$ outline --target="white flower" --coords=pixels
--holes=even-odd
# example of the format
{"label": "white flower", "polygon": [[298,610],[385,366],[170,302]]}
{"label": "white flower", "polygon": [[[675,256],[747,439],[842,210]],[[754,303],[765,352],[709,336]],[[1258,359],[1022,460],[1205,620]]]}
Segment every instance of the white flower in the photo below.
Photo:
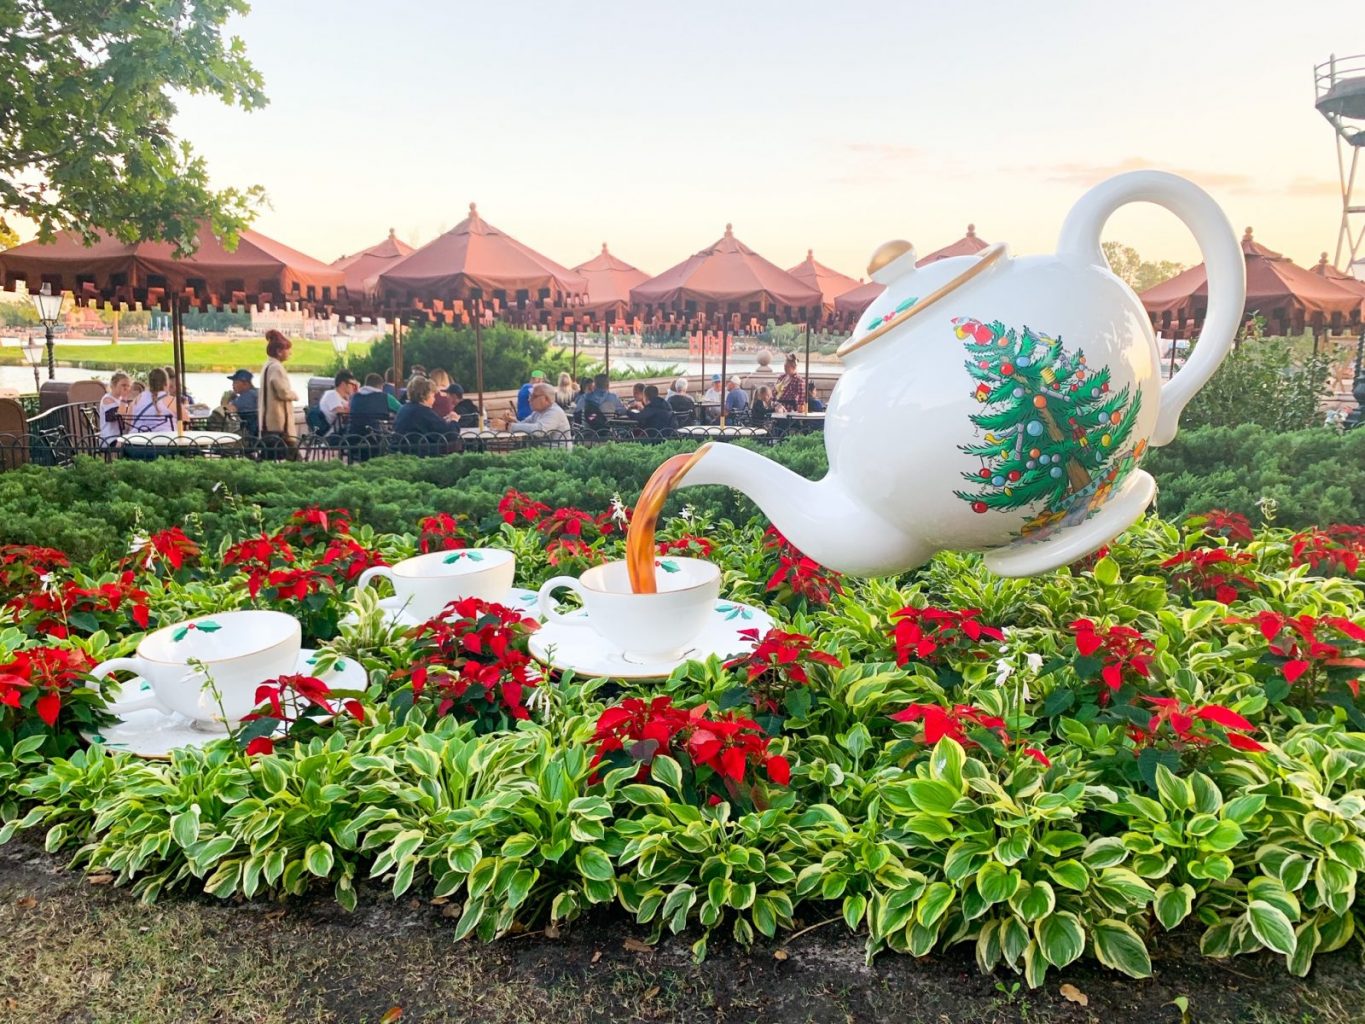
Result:
{"label": "white flower", "polygon": [[150,536],[139,531],[133,535],[128,549],[130,554],[136,554],[141,551],[149,544]]}
{"label": "white flower", "polygon": [[1029,669],[1035,672],[1041,671],[1044,663],[1042,656],[1035,652],[1027,652],[1025,656],[1026,663]]}
{"label": "white flower", "polygon": [[610,503],[610,512],[612,520],[621,526],[626,526],[628,519],[628,514],[622,498],[619,494],[613,494]]}
{"label": "white flower", "polygon": [[54,574],[50,573],[44,573],[39,578],[40,583],[44,592],[50,591],[55,586],[56,578]]}
{"label": "white flower", "polygon": [[1005,685],[1008,680],[1014,671],[1014,667],[1010,661],[1002,658],[996,662],[997,673],[994,684],[998,687]]}
{"label": "white flower", "polygon": [[695,510],[693,506],[687,503],[678,514],[678,518],[688,522],[692,520],[695,514]]}
{"label": "white flower", "polygon": [[1027,703],[1031,701],[1031,693],[1027,681],[1024,681],[1021,686],[1020,695],[1021,703]]}

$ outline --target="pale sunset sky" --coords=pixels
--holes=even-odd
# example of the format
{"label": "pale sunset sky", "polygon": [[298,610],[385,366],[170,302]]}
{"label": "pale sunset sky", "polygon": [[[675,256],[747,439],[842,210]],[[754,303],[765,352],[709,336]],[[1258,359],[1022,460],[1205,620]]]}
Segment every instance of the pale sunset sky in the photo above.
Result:
{"label": "pale sunset sky", "polygon": [[[1018,254],[1051,250],[1066,211],[1086,187],[1117,171],[1150,166],[1187,175],[1214,194],[1238,230],[1253,224],[1259,241],[1307,266],[1335,245],[1340,206],[1332,130],[1313,107],[1313,66],[1329,57],[1365,52],[1365,15],[1359,0],[1320,0],[1294,5],[1258,0],[1107,2],[730,2],[438,3],[431,0],[255,0],[253,13],[232,24],[265,77],[270,106],[249,115],[194,97],[183,101],[178,128],[206,158],[218,184],[264,184],[272,200],[255,227],[327,262],[380,240],[392,225],[404,239],[421,244],[461,221],[472,199],[488,221],[568,266],[589,259],[605,239],[618,256],[654,274],[714,241],[732,220],[738,237],[783,267],[796,264],[812,246],[818,260],[859,278],[873,249],[888,238],[908,237],[922,253],[954,241],[971,221],[985,240],[1007,240]],[[1112,219],[1106,237],[1135,246],[1145,258],[1198,262],[1195,245],[1174,218],[1155,207],[1133,207]]]}

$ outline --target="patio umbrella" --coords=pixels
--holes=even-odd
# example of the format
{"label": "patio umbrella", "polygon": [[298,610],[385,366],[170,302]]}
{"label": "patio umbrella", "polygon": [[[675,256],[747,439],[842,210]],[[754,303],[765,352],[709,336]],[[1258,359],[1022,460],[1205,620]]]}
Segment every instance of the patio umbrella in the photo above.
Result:
{"label": "patio umbrella", "polygon": [[836,298],[835,303],[835,313],[841,321],[855,322],[872,302],[885,290],[885,285],[874,281],[870,281],[859,285]]}
{"label": "patio umbrella", "polygon": [[[1260,314],[1266,317],[1274,334],[1301,331],[1307,325],[1320,327],[1346,320],[1359,321],[1361,298],[1337,282],[1299,267],[1290,260],[1255,241],[1251,227],[1247,228],[1242,240],[1247,276],[1246,315]],[[1203,263],[1143,292],[1139,297],[1155,325],[1165,331],[1176,321],[1178,331],[1184,331],[1187,319],[1192,328],[1201,325],[1207,306],[1207,277]]]}
{"label": "patio umbrella", "polygon": [[[345,286],[348,310],[369,313],[373,308],[373,294],[380,274],[414,251],[413,247],[397,238],[394,229],[390,227],[388,235],[384,240],[357,253],[339,258],[330,265],[335,269],[340,270],[345,274]],[[392,361],[396,380],[402,376],[402,360],[400,322],[395,319]]]}
{"label": "patio umbrella", "polygon": [[1328,262],[1327,252],[1323,252],[1317,265],[1312,268],[1312,272],[1320,276],[1342,288],[1360,297],[1361,301],[1365,304],[1365,282],[1350,275],[1338,270]]}
{"label": "patio umbrella", "polygon": [[[821,292],[770,262],[735,238],[730,223],[721,239],[659,275],[631,289],[631,304],[655,317],[678,313],[691,319],[719,315],[722,326],[722,380],[727,372],[730,317],[737,314],[766,315],[790,322],[807,322],[818,314],[823,301]],[[721,423],[726,419],[722,400]],[[703,377],[705,348],[703,339]]]}
{"label": "patio umbrella", "polygon": [[[834,316],[837,297],[859,286],[858,281],[815,261],[812,249],[808,249],[806,259],[788,271],[792,276],[817,289],[822,294],[822,310],[826,317]],[[805,335],[805,375],[808,388],[811,338],[811,323],[807,321]]]}
{"label": "patio umbrella", "polygon": [[481,322],[486,315],[512,309],[526,314],[533,310],[583,301],[588,286],[583,277],[540,254],[483,220],[471,201],[467,218],[455,227],[404,258],[378,276],[377,291],[381,305],[395,310],[420,310],[428,316],[451,321],[457,317],[472,320],[475,334],[477,387],[481,414],[483,410],[483,368]]}
{"label": "patio umbrella", "polygon": [[916,266],[921,266],[939,261],[943,259],[974,254],[987,247],[987,243],[976,236],[974,224],[968,224],[966,235],[956,241],[917,260]]}
{"label": "patio umbrella", "polygon": [[[296,304],[331,309],[344,287],[344,273],[255,231],[241,230],[237,248],[229,253],[205,221],[197,230],[198,249],[188,258],[177,259],[170,242],[125,242],[104,235],[87,247],[79,234],[61,231],[51,243],[34,241],[0,252],[0,280],[5,290],[14,290],[20,280],[34,293],[46,282],[55,291],[71,290],[77,303],[156,306],[171,312],[174,371],[184,383],[184,340],[182,314],[187,308],[260,307]],[[177,393],[177,427],[180,400]]]}
{"label": "patio umbrella", "polygon": [[[610,324],[628,319],[631,289],[649,279],[648,274],[610,254],[607,243],[603,242],[600,254],[572,269],[587,281],[587,297],[581,309],[595,322],[601,322],[603,329],[605,365],[609,374]],[[577,340],[577,319],[574,323],[574,338],[573,373],[576,380]]]}

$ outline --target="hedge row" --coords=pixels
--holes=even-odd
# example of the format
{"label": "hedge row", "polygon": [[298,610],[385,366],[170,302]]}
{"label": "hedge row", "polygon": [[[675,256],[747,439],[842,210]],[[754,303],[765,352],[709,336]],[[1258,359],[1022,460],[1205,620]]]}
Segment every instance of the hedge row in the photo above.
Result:
{"label": "hedge row", "polygon": [[[132,531],[161,529],[197,516],[209,541],[259,528],[276,529],[293,509],[309,504],[352,509],[358,519],[381,531],[406,531],[421,517],[442,510],[486,520],[507,488],[516,488],[554,506],[604,507],[615,493],[631,502],[653,469],[667,456],[692,446],[616,444],[566,451],[543,449],[508,455],[465,455],[437,460],[395,456],[364,463],[263,464],[241,461],[80,462],[65,471],[31,467],[0,474],[0,543],[36,543],[61,547],[81,559],[116,550]],[[1250,425],[1185,431],[1173,446],[1154,452],[1145,464],[1160,481],[1159,511],[1169,519],[1213,508],[1228,508],[1258,519],[1261,498],[1276,502],[1276,523],[1292,528],[1358,519],[1365,506],[1365,430],[1343,435],[1323,429],[1281,433]],[[768,455],[809,478],[823,475],[827,464],[821,437],[800,437],[765,450]],[[722,488],[699,488],[673,499],[721,517],[748,518],[754,508],[742,495]]]}

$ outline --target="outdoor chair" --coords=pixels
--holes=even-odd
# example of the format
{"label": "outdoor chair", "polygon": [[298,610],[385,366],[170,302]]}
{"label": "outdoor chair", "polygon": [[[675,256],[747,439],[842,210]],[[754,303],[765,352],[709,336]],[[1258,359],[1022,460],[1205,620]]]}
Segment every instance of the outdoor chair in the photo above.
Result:
{"label": "outdoor chair", "polygon": [[35,464],[45,466],[69,466],[74,462],[76,451],[70,435],[65,426],[60,424],[36,429],[31,434],[32,460]]}

